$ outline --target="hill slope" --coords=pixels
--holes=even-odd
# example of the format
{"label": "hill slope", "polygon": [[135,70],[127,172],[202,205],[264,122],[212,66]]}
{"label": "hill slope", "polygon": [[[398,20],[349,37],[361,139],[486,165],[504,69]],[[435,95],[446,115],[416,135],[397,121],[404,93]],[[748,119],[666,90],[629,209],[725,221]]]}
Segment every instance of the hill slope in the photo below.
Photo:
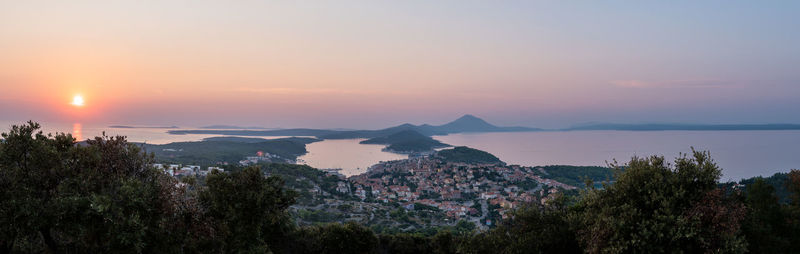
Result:
{"label": "hill slope", "polygon": [[383,144],[388,145],[386,149],[393,152],[404,153],[422,152],[431,151],[436,148],[447,147],[448,145],[440,142],[428,136],[419,133],[413,130],[404,130],[399,132],[385,136],[370,139],[360,142],[362,144]]}
{"label": "hill slope", "polygon": [[255,156],[260,151],[276,155],[275,162],[283,162],[295,160],[297,156],[304,155],[307,151],[304,145],[320,140],[311,138],[282,138],[284,139],[267,140],[260,142],[218,141],[178,142],[161,145],[142,144],[147,152],[154,153],[158,161],[173,163],[204,165],[214,165],[221,162],[235,163],[243,159],[248,156]]}
{"label": "hill slope", "polygon": [[442,150],[436,153],[436,157],[441,159],[446,162],[458,163],[477,164],[504,164],[500,159],[493,155],[487,152],[463,146]]}

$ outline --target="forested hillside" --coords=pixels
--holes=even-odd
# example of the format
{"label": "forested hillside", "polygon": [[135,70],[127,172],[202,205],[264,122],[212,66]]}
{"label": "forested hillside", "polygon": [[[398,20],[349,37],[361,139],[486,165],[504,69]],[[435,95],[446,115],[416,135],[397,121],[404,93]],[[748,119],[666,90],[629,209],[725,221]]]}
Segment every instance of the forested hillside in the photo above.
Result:
{"label": "forested hillside", "polygon": [[[575,197],[560,196],[545,203],[531,203],[518,208],[507,218],[489,230],[478,230],[468,223],[436,228],[429,233],[379,233],[354,222],[338,222],[310,225],[297,225],[288,211],[298,197],[288,181],[304,178],[332,186],[332,180],[311,168],[288,172],[291,167],[250,167],[230,172],[213,171],[202,181],[180,181],[151,166],[153,157],[121,137],[98,137],[80,145],[68,134],[46,135],[40,132],[38,123],[14,127],[2,136],[0,145],[0,195],[0,253],[405,253],[774,253],[789,253],[800,248],[800,171],[794,170],[786,174],[785,186],[790,198],[788,202],[780,203],[774,186],[763,179],[731,187],[718,183],[721,171],[706,152],[695,151],[670,163],[660,156],[633,159],[625,164],[625,170],[617,170],[614,182],[587,189]],[[595,179],[606,175],[591,172],[579,172]],[[295,179],[283,178],[276,175],[294,175]]]}

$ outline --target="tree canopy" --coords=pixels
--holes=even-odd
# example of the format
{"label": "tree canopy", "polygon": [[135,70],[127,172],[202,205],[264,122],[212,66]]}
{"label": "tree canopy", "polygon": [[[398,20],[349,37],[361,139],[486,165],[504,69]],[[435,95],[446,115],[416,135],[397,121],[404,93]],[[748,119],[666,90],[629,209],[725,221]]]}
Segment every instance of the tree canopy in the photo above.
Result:
{"label": "tree canopy", "polygon": [[717,181],[722,173],[707,153],[692,150],[692,156],[684,155],[676,159],[673,166],[666,162],[664,157],[658,156],[643,158],[634,157],[628,164],[624,172],[618,174],[614,185],[607,185],[602,189],[591,189],[584,194],[576,209],[580,212],[578,235],[587,251],[592,253],[609,252],[613,253],[628,252],[658,253],[673,252],[744,252],[746,244],[739,233],[739,226],[744,214],[744,206],[734,201],[717,187]]}

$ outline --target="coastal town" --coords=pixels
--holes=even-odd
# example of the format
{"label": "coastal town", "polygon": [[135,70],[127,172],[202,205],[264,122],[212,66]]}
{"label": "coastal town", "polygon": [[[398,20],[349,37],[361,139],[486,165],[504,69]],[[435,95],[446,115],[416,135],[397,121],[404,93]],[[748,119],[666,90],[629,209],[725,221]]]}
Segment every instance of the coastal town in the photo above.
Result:
{"label": "coastal town", "polygon": [[386,162],[375,165],[366,173],[348,178],[352,186],[353,194],[362,200],[368,200],[386,203],[397,202],[407,209],[412,210],[421,205],[435,208],[444,212],[449,217],[455,219],[475,217],[484,217],[486,208],[504,217],[508,211],[523,204],[533,202],[544,203],[556,196],[560,191],[577,189],[577,187],[565,184],[554,180],[540,177],[547,172],[532,167],[510,166],[500,163],[481,163],[475,164],[447,162],[433,156]]}
{"label": "coastal town", "polygon": [[[269,162],[261,159],[270,157],[262,153],[242,161],[239,166],[260,166],[266,175],[281,176],[298,194],[298,203],[292,207],[299,223],[310,224],[338,220],[349,220],[371,225],[381,225],[400,228],[422,228],[433,225],[452,225],[459,221],[468,221],[484,229],[508,216],[513,209],[528,204],[544,204],[565,192],[573,192],[582,186],[564,183],[554,179],[545,167],[531,167],[515,165],[507,165],[490,154],[469,148],[462,147],[444,152],[456,151],[464,153],[477,153],[487,159],[479,161],[461,161],[434,153],[429,155],[400,160],[380,162],[361,174],[347,177],[334,170],[321,170],[302,165]],[[177,178],[191,177],[202,178],[215,170],[226,172],[222,167],[202,167],[193,165],[154,164]],[[408,218],[398,221],[397,216]],[[469,158],[476,157],[470,154]]]}
{"label": "coastal town", "polygon": [[157,169],[164,170],[168,174],[175,177],[187,177],[192,176],[197,177],[202,176],[206,176],[214,170],[218,170],[224,173],[225,169],[218,167],[207,167],[204,169],[200,166],[194,165],[168,164],[155,163],[152,166]]}

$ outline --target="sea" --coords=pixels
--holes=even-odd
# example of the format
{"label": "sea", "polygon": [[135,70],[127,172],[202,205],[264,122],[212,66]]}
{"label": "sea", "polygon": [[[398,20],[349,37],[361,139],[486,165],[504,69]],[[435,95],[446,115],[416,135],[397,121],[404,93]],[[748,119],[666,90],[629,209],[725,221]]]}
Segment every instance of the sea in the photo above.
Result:
{"label": "sea", "polygon": [[[671,160],[695,150],[707,150],[723,172],[722,182],[757,176],[769,176],[778,172],[787,172],[792,169],[800,169],[800,131],[793,130],[775,131],[572,131],[473,133],[452,134],[432,137],[453,146],[467,146],[492,153],[506,163],[528,166],[557,165],[604,166],[615,160],[622,165],[634,156],[664,156]],[[359,144],[363,139],[327,140],[307,145],[308,153],[298,158],[299,163],[323,169],[341,169],[341,173],[348,176],[363,173],[371,166],[382,161],[404,159],[408,156],[383,151],[383,146]],[[196,127],[164,128],[113,128],[108,125],[69,123],[53,124],[43,124],[44,133],[65,132],[81,139],[102,135],[113,136],[126,136],[130,141],[154,144],[164,144],[174,142],[199,141],[205,138],[221,136],[201,134],[171,135],[167,130],[196,129]],[[12,124],[21,124],[22,122],[2,122],[0,126],[0,132],[7,132]],[[280,137],[262,137],[267,139]]]}

